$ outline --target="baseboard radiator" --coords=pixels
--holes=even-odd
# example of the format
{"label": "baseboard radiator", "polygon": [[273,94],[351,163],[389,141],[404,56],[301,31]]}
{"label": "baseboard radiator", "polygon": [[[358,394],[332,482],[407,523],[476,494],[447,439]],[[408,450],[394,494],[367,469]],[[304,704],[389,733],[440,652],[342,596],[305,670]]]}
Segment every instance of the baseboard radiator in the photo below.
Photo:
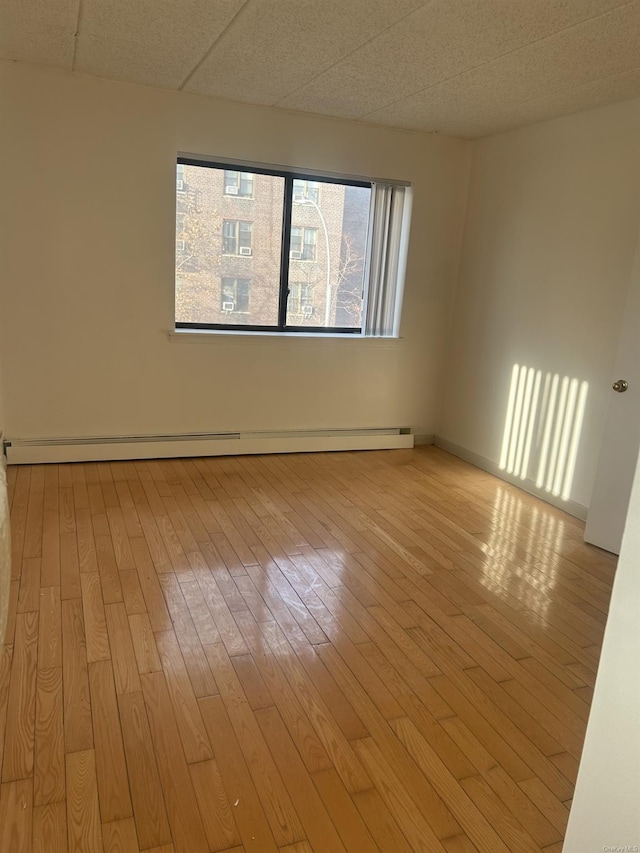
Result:
{"label": "baseboard radiator", "polygon": [[242,432],[213,434],[135,435],[115,437],[55,438],[26,439],[8,438],[4,443],[8,464],[30,464],[205,456],[359,450],[410,448],[414,446],[414,437],[408,428],[393,427],[373,429],[338,429],[271,432]]}

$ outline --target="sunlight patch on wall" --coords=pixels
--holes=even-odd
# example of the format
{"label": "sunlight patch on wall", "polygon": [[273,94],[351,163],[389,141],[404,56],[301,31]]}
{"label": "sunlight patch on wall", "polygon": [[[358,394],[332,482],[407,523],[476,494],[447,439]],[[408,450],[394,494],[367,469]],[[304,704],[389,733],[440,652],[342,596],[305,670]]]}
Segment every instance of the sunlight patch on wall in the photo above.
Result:
{"label": "sunlight patch on wall", "polygon": [[492,510],[491,532],[483,546],[486,559],[483,568],[482,582],[485,587],[503,598],[516,598],[526,611],[538,619],[544,619],[553,601],[551,593],[557,582],[561,548],[565,533],[565,522],[551,511],[534,506],[506,488],[498,487]]}
{"label": "sunlight patch on wall", "polygon": [[569,500],[573,481],[588,391],[588,383],[577,379],[550,373],[515,363],[513,367],[507,406],[499,467],[517,478],[534,480],[537,487],[563,500]]}

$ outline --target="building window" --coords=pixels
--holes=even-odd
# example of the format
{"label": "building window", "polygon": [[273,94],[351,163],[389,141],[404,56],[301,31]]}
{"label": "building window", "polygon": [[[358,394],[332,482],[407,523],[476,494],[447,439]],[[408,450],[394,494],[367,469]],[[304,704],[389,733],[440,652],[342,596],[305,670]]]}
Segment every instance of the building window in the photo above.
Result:
{"label": "building window", "polygon": [[[314,175],[257,165],[243,172],[230,163],[219,163],[187,157],[178,158],[176,212],[176,328],[266,332],[349,333],[364,336],[398,337],[412,190],[407,185]],[[252,207],[251,220],[224,218],[229,195],[250,198],[259,193],[260,204]]]}
{"label": "building window", "polygon": [[289,284],[288,305],[288,314],[294,316],[307,317],[311,317],[313,313],[313,286],[307,283],[299,282],[293,282]]}
{"label": "building window", "polygon": [[316,257],[317,237],[318,229],[311,227],[292,227],[291,231],[290,250],[290,256],[292,260],[315,261]]}
{"label": "building window", "polygon": [[293,198],[294,202],[297,201],[307,200],[318,205],[319,201],[320,187],[319,182],[315,181],[298,179],[294,179],[293,184]]}
{"label": "building window", "polygon": [[223,220],[223,255],[231,255],[252,256],[252,223],[250,222],[235,220]]}
{"label": "building window", "polygon": [[176,187],[177,193],[183,193],[186,191],[185,172],[185,168],[183,164],[178,163],[176,169]]}
{"label": "building window", "polygon": [[254,177],[252,173],[229,170],[224,170],[224,194],[230,196],[236,196],[244,198],[253,198],[254,193],[253,184]]}
{"label": "building window", "polygon": [[249,313],[249,309],[250,279],[223,277],[221,283],[220,309],[224,313]]}

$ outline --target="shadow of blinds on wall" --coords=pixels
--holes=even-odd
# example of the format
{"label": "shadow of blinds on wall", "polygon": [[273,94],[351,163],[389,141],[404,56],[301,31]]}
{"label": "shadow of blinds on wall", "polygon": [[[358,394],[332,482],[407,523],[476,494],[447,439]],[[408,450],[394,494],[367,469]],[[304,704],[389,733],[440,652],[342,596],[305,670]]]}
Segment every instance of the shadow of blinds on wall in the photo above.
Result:
{"label": "shadow of blinds on wall", "polygon": [[372,187],[372,199],[369,226],[369,271],[365,279],[369,281],[365,310],[365,334],[369,336],[398,336],[405,273],[412,199],[410,187],[379,183],[374,183]]}

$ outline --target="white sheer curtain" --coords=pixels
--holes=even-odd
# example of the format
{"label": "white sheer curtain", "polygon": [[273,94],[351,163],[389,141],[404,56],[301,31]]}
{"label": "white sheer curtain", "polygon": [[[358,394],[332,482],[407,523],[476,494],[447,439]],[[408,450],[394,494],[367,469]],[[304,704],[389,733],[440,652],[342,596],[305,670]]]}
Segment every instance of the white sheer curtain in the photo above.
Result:
{"label": "white sheer curtain", "polygon": [[366,299],[364,332],[365,336],[398,336],[405,268],[411,205],[411,191],[409,187],[375,182],[372,187],[372,200],[369,227],[369,264],[368,277],[369,285]]}

